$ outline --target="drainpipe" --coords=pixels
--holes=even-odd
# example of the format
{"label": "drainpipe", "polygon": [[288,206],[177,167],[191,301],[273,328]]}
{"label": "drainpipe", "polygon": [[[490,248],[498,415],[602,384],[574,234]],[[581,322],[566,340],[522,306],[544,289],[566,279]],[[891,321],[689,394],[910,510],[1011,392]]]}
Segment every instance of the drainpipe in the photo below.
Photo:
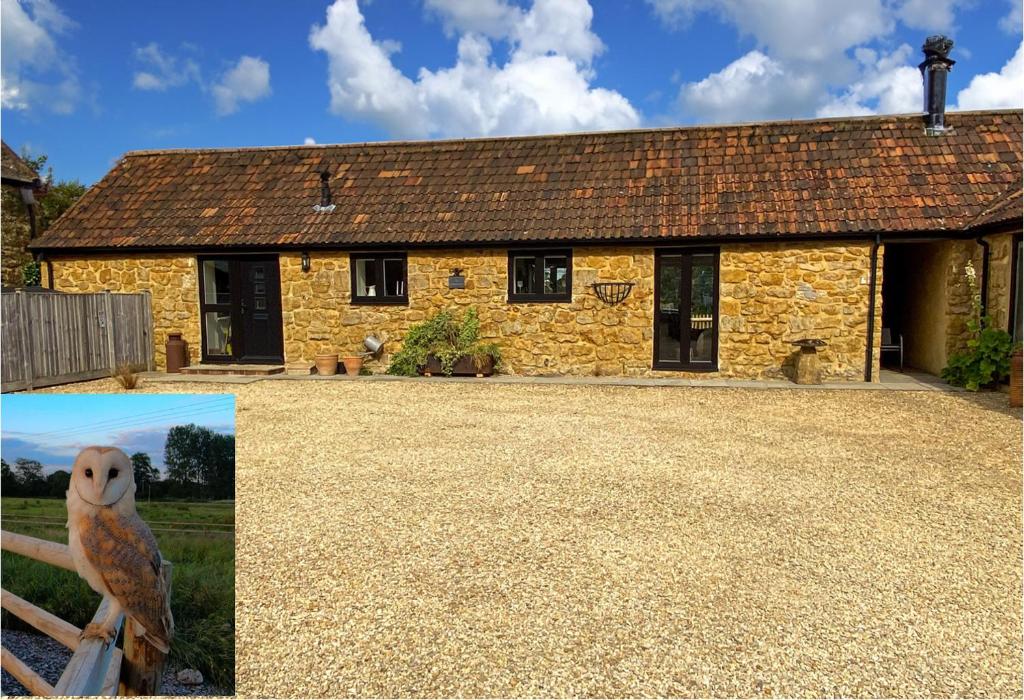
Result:
{"label": "drainpipe", "polygon": [[988,293],[989,283],[990,249],[990,244],[981,237],[977,237],[976,241],[982,248],[982,281],[980,293],[981,299],[981,315],[985,316],[987,312]]}
{"label": "drainpipe", "polygon": [[869,299],[867,337],[867,342],[865,356],[865,368],[864,372],[865,382],[871,383],[873,372],[873,342],[875,319],[877,279],[877,266],[878,252],[881,242],[881,235],[877,233],[871,249],[870,264]]}

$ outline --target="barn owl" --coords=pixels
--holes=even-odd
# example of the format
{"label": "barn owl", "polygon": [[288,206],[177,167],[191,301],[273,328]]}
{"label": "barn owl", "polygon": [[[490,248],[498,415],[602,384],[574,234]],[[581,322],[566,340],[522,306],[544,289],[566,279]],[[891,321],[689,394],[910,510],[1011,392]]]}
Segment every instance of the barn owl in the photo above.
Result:
{"label": "barn owl", "polygon": [[118,448],[92,446],[81,451],[74,462],[67,497],[69,549],[78,574],[110,603],[108,614],[101,623],[88,623],[82,633],[82,638],[99,637],[110,643],[116,635],[116,621],[122,610],[140,635],[163,653],[167,653],[173,633],[173,618],[161,586],[162,559],[152,532],[136,511],[133,467],[126,454]]}

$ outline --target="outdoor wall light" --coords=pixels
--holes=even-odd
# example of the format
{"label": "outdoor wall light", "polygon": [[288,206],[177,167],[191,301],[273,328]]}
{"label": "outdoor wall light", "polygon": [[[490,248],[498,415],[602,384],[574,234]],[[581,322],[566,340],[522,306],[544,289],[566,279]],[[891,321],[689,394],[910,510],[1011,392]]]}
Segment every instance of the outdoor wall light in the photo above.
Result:
{"label": "outdoor wall light", "polygon": [[302,272],[309,272],[311,264],[310,261],[310,256],[308,252],[304,251],[301,254],[301,268]]}

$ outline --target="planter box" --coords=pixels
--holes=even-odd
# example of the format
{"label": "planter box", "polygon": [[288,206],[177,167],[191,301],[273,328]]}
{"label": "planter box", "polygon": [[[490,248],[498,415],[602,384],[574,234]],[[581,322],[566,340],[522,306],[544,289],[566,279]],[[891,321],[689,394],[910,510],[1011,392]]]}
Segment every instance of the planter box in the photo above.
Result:
{"label": "planter box", "polygon": [[[452,376],[491,376],[494,372],[494,360],[489,355],[478,368],[476,363],[472,357],[466,356],[455,362],[453,369]],[[428,355],[426,364],[420,370],[421,374],[428,376],[435,375],[444,376],[444,372],[440,361],[436,356]]]}

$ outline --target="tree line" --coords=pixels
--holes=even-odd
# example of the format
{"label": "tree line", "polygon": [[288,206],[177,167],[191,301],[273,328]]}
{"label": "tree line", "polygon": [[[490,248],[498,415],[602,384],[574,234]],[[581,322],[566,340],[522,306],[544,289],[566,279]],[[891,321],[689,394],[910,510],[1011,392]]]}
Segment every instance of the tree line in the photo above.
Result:
{"label": "tree line", "polygon": [[[162,478],[159,470],[153,466],[150,454],[139,451],[131,455],[137,499],[180,498],[194,500],[218,500],[234,498],[235,471],[235,436],[217,433],[205,427],[190,424],[169,429],[164,452],[166,477]],[[70,482],[70,473],[65,470],[58,470],[48,475],[43,475],[43,465],[36,460],[18,457],[12,465],[1,459],[2,479],[0,486],[3,496],[14,497],[64,498]]]}

